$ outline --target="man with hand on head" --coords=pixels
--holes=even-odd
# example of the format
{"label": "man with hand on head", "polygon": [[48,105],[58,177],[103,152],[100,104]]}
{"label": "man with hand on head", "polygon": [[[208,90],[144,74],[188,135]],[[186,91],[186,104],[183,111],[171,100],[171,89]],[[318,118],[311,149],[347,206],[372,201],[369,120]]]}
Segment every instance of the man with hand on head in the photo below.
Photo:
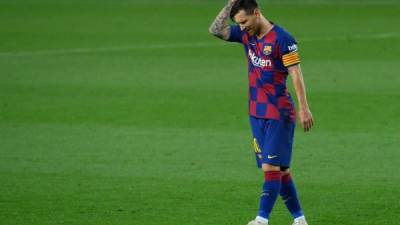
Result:
{"label": "man with hand on head", "polygon": [[[286,81],[289,74],[291,75],[293,84],[299,104],[299,121],[305,132],[309,131],[314,123],[312,115],[308,105],[303,77],[301,69],[297,43],[289,33],[281,27],[266,19],[262,14],[255,0],[230,0],[218,15],[210,27],[209,32],[219,38],[231,42],[237,42],[243,44],[248,61],[249,95],[249,114],[253,137],[253,143],[258,167],[264,171],[264,182],[260,201],[258,214],[254,220],[250,221],[247,225],[268,225],[269,217],[278,195],[281,196],[294,219],[294,225],[308,225],[300,205],[296,189],[289,170],[292,152],[292,148],[296,118],[296,114],[294,104],[286,85]],[[233,25],[227,24],[230,17],[237,24]]]}

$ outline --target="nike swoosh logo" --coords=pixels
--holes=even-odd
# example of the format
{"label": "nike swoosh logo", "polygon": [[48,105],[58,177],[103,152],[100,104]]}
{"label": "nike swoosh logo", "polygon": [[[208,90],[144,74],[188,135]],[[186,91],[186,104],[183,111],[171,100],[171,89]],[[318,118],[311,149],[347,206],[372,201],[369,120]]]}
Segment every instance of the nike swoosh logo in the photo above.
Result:
{"label": "nike swoosh logo", "polygon": [[255,46],[256,46],[256,43],[249,42],[251,43],[248,44]]}
{"label": "nike swoosh logo", "polygon": [[266,156],[269,158],[267,159],[273,159],[277,157],[277,155],[272,156],[270,155]]}

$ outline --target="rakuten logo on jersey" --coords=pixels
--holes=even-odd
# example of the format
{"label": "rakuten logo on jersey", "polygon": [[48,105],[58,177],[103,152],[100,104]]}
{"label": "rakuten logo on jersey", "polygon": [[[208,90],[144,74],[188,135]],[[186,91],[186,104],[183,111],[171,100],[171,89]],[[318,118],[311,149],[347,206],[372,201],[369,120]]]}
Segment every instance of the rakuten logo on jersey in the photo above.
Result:
{"label": "rakuten logo on jersey", "polygon": [[248,53],[248,55],[253,65],[257,67],[261,67],[262,68],[267,67],[271,68],[272,66],[272,61],[270,60],[263,59],[254,54],[254,52],[252,52],[249,48]]}
{"label": "rakuten logo on jersey", "polygon": [[288,46],[288,50],[291,52],[294,52],[298,50],[298,48],[296,44],[292,44],[294,45]]}

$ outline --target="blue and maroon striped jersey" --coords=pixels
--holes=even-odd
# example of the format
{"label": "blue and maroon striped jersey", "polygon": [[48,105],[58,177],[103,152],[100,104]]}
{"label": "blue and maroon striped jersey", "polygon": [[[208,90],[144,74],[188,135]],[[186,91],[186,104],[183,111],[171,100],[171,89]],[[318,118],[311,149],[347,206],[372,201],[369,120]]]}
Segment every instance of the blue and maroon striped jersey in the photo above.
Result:
{"label": "blue and maroon striped jersey", "polygon": [[265,35],[259,40],[255,35],[251,36],[246,32],[242,31],[238,25],[231,25],[231,31],[229,41],[242,43],[244,47],[248,62],[249,94],[249,114],[254,117],[286,121],[296,121],[296,116],[294,104],[286,85],[288,73],[288,67],[301,63],[297,50],[297,43],[293,37],[286,31],[282,28],[276,25]]}

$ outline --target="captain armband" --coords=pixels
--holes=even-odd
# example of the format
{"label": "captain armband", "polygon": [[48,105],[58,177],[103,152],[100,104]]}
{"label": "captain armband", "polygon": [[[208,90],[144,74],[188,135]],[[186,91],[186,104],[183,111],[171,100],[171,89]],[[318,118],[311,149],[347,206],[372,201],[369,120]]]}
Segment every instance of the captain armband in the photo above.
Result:
{"label": "captain armband", "polygon": [[300,57],[297,51],[295,52],[293,52],[283,55],[282,60],[285,67],[287,67],[301,63],[300,62]]}

